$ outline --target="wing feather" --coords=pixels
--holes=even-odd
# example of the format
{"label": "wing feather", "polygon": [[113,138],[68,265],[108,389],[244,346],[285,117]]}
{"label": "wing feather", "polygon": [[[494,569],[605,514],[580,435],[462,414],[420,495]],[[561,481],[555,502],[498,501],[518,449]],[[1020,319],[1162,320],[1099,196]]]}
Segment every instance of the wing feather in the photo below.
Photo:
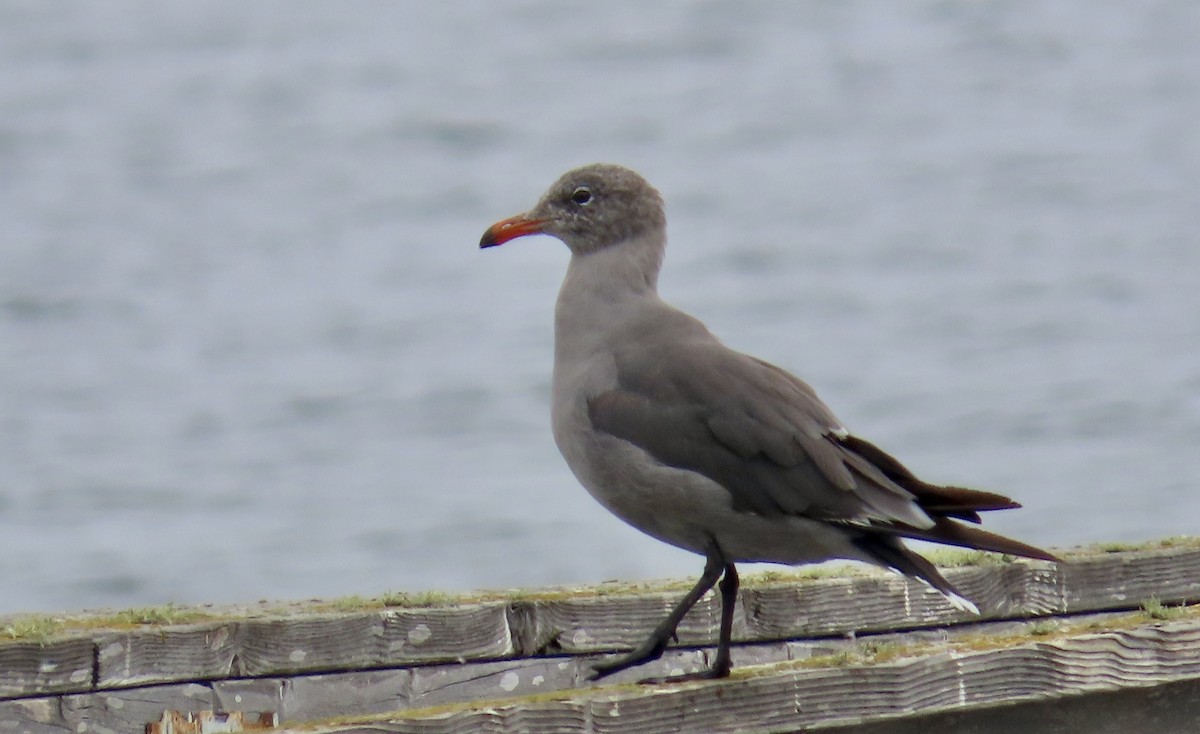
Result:
{"label": "wing feather", "polygon": [[841,442],[845,430],[807,384],[771,365],[730,350],[715,342],[685,343],[623,351],[616,354],[618,387],[590,399],[588,407],[594,428],[637,445],[661,463],[701,473],[728,489],[735,507],[762,514],[799,514],[832,521],[900,523],[924,529],[934,523],[915,502],[915,495]]}

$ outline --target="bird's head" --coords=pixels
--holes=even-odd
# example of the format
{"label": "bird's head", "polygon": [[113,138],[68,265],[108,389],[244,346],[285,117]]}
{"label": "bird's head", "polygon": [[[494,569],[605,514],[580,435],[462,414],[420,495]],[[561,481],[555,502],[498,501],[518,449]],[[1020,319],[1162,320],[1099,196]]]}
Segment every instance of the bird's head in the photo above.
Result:
{"label": "bird's head", "polygon": [[645,234],[659,235],[665,231],[665,218],[661,196],[645,179],[630,169],[611,164],[592,164],[568,171],[544,194],[534,208],[525,213],[500,221],[488,228],[479,242],[481,248],[496,246],[521,236],[542,233],[559,238],[576,255],[588,254]]}

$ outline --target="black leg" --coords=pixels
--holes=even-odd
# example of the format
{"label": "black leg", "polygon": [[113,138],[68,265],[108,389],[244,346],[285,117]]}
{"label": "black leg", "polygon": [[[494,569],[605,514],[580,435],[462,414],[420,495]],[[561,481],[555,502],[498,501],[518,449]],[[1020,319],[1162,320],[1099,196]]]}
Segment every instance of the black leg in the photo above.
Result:
{"label": "black leg", "polygon": [[733,619],[736,608],[737,594],[739,586],[739,578],[734,563],[728,563],[725,568],[724,576],[720,585],[722,597],[722,612],[720,634],[716,659],[711,669],[713,673],[712,678],[720,678],[728,676],[731,669],[731,657],[730,653]]}
{"label": "black leg", "polygon": [[712,668],[696,673],[657,679],[645,679],[643,683],[673,682],[706,678],[717,678],[727,676],[730,669],[730,658],[729,649],[738,585],[738,578],[734,565],[725,561],[719,550],[714,543],[707,552],[705,569],[697,583],[673,609],[640,647],[614,661],[597,665],[590,679],[595,680],[661,657],[682,619],[701,597],[714,586],[724,573],[725,577],[721,584],[722,600],[722,612],[720,636],[716,662]]}
{"label": "black leg", "polygon": [[640,683],[649,684],[672,683],[695,680],[717,679],[727,677],[731,670],[731,643],[733,618],[736,610],[736,603],[739,580],[735,565],[728,562],[724,568],[724,576],[721,581],[720,586],[722,601],[722,612],[718,645],[715,658],[712,666],[704,670],[673,676],[643,679]]}

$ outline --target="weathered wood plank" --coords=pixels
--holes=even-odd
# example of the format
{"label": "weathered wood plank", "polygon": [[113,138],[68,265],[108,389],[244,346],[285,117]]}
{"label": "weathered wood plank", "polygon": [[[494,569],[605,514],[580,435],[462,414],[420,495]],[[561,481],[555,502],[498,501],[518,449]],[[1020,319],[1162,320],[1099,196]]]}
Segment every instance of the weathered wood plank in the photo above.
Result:
{"label": "weathered wood plank", "polygon": [[383,612],[384,622],[385,662],[423,662],[468,659],[481,659],[508,656],[516,653],[508,621],[508,602],[488,602],[449,607],[422,609],[393,609]]}
{"label": "weathered wood plank", "polygon": [[68,732],[142,732],[146,723],[161,720],[164,710],[200,711],[212,708],[211,690],[206,686],[195,684],[178,684],[137,689],[137,695],[115,695],[115,691],[88,695],[66,695],[61,698],[61,714],[66,728],[58,730],[57,734]]}
{"label": "weathered wood plank", "polygon": [[0,645],[0,697],[27,695],[65,691],[79,691],[88,690],[92,687],[95,646],[91,637],[76,637],[45,642],[16,642]]}
{"label": "weathered wood plank", "polygon": [[[330,717],[452,706],[439,714],[390,714],[370,723],[371,731],[470,731],[479,726],[511,732],[530,725],[547,727],[530,731],[631,731],[643,728],[650,733],[698,728],[735,731],[752,720],[756,726],[798,727],[844,720],[869,721],[882,716],[1012,701],[1052,693],[1168,682],[1200,672],[1200,620],[1194,612],[1188,620],[1167,625],[1146,622],[1146,615],[1106,614],[1070,618],[1075,629],[1114,624],[1122,629],[1101,633],[1085,632],[1043,643],[1038,635],[1053,633],[1044,623],[998,622],[864,637],[739,645],[734,652],[740,675],[730,681],[687,687],[645,689],[584,683],[590,659],[562,657],[460,664],[441,664],[402,669],[151,686],[0,702],[0,719],[24,731],[66,733],[84,725],[122,731],[161,717],[162,709],[272,711],[288,726]],[[706,651],[670,650],[662,661],[618,676],[618,681],[700,667]],[[520,700],[472,706],[463,703],[553,692],[554,701]],[[904,653],[892,664],[868,659],[890,650]],[[1012,648],[972,651],[977,644],[1000,645],[1008,641]],[[662,699],[654,697],[693,689],[692,693]],[[1124,630],[1132,618],[1143,620],[1140,627]]]}
{"label": "weathered wood plank", "polygon": [[[1043,698],[1200,679],[1200,620],[1193,620],[1071,636],[1061,639],[976,651],[953,646],[884,663],[815,669],[773,664],[723,681],[645,688],[598,688],[550,701],[498,702],[423,715],[419,710],[369,722],[370,731],[422,733],[446,731],[570,731],[618,734],[624,732],[738,732],[747,728],[785,730],[837,723],[862,722],[898,715]],[[310,727],[306,731],[333,734],[367,730],[367,722]]]}
{"label": "weathered wood plank", "polygon": [[[752,615],[748,626],[751,630],[750,639],[782,639],[796,637],[844,634],[849,631],[866,631],[898,627],[936,626],[971,619],[968,614],[954,608],[937,593],[919,583],[906,583],[901,577],[881,576],[822,580],[809,584],[774,584],[756,588],[748,588],[742,596],[742,606]],[[714,627],[705,643],[712,644],[716,631]]]}
{"label": "weathered wood plank", "polygon": [[[634,647],[641,643],[648,632],[660,623],[684,592],[650,592],[637,595],[576,596],[559,599],[526,601],[518,602],[519,620],[529,626],[515,630],[514,636],[527,646],[521,650],[525,654],[583,653]],[[677,632],[680,645],[706,644],[714,639],[714,632],[718,629],[720,616],[719,602],[712,592],[701,599],[681,623]],[[744,615],[738,615],[734,623],[744,634]]]}
{"label": "weathered wood plank", "polygon": [[1099,556],[1075,558],[1057,568],[1061,581],[1063,605],[1059,611],[1081,612],[1112,608],[1121,604],[1135,606],[1143,600],[1153,597],[1163,601],[1200,598],[1200,548],[1184,548],[1106,554]]}
{"label": "weathered wood plank", "polygon": [[346,715],[348,711],[361,711],[367,714],[378,713],[410,707],[413,672],[409,670],[386,670],[311,676],[300,676],[286,682],[282,709],[279,713],[282,720],[302,722]]}
{"label": "weathered wood plank", "polygon": [[[211,701],[200,693],[204,686],[172,684],[100,691],[69,697],[59,696],[0,701],[0,723],[20,723],[19,731],[73,731],[62,711],[83,711],[83,696],[92,696],[98,703],[86,708],[89,712],[115,710],[145,712],[139,708],[146,701],[183,710],[268,711],[279,713],[282,722],[294,724],[321,718],[451,704],[464,701],[558,691],[593,685],[584,681],[594,659],[557,657],[460,664],[438,664],[399,669],[268,678],[217,680],[207,685],[212,691]],[[857,645],[850,639],[810,642],[801,641],[737,647],[734,660],[738,666],[796,659],[851,650]],[[663,675],[705,665],[705,650],[669,650],[662,660],[615,677],[615,681],[631,681],[648,674]],[[90,720],[75,714],[75,724]],[[909,634],[904,637],[919,641],[920,634]]]}
{"label": "weathered wood plank", "polygon": [[[46,641],[0,641],[0,699],[247,676],[278,677],[311,673],[393,668],[451,661],[521,660],[537,654],[583,654],[626,649],[639,643],[684,591],[677,589],[616,593],[608,586],[601,595],[585,589],[564,590],[432,607],[370,609],[339,613],[306,611],[298,604],[287,611],[203,609],[206,620],[187,624],[105,627],[83,616]],[[1176,541],[1169,547],[1114,553],[1072,553],[1064,565],[1024,562],[946,569],[947,576],[981,605],[985,620],[1136,607],[1146,597],[1170,601],[1200,598],[1200,549],[1195,542]],[[747,578],[735,620],[735,639],[747,643],[903,629],[932,628],[980,620],[953,608],[927,586],[889,574],[866,572],[845,577],[770,581]],[[718,616],[715,595],[708,595],[684,621],[679,634],[681,646],[712,645],[716,640]],[[503,669],[521,687],[534,678],[581,681],[588,671],[583,661],[568,661],[567,667],[524,674],[525,663]],[[689,651],[638,672],[643,675],[669,672],[679,659],[703,660],[704,652]]]}
{"label": "weathered wood plank", "polygon": [[[257,678],[255,679],[238,679],[213,681],[210,685],[213,693],[212,709],[223,711],[244,711],[275,712],[280,714],[280,721],[298,721],[285,715],[289,708],[284,697],[289,695],[292,688],[290,680],[286,678]],[[336,716],[338,713],[327,713],[326,717]],[[120,695],[124,692],[113,692],[113,695]]]}
{"label": "weathered wood plank", "polygon": [[[735,640],[763,640],[937,626],[970,621],[1133,608],[1151,596],[1167,602],[1200,598],[1200,549],[1186,547],[1128,553],[1113,553],[1073,558],[1061,565],[1023,561],[1000,565],[947,569],[944,574],[981,608],[982,618],[954,608],[939,594],[920,582],[889,574],[815,580],[807,583],[778,583],[746,587],[740,596],[741,612],[735,620]],[[549,649],[577,653],[626,648],[638,644],[650,632],[679,594],[646,596],[589,598],[541,604],[533,616],[537,625],[535,637]],[[719,629],[711,593],[681,627],[680,645],[714,644]]]}
{"label": "weathered wood plank", "polygon": [[514,651],[507,620],[505,603],[494,602],[427,609],[394,609],[375,612],[293,616],[271,619],[252,619],[245,622],[239,658],[242,672],[247,675],[268,675],[309,671],[360,669],[443,660],[493,658],[512,655]]}
{"label": "weathered wood plank", "polygon": [[376,667],[381,659],[380,642],[383,636],[383,619],[379,613],[367,614],[323,614],[248,620],[243,625],[242,643],[238,653],[239,672],[245,675],[267,675],[293,673],[316,669],[350,669]]}
{"label": "weathered wood plank", "polygon": [[239,624],[232,622],[173,625],[102,634],[96,638],[98,652],[95,687],[104,689],[181,680],[203,680],[225,678],[235,674],[234,663],[240,648]]}
{"label": "weathered wood plank", "polygon": [[952,707],[871,719],[846,720],[836,723],[778,730],[774,734],[798,734],[802,731],[825,734],[927,734],[931,732],[953,732],[957,734],[1006,734],[1013,731],[1028,734],[1129,734],[1133,732],[1153,732],[1157,734],[1192,734],[1200,730],[1200,679],[1187,679],[1157,686],[1095,691],[1071,695],[1034,699],[1020,699],[1002,704],[966,707]]}
{"label": "weathered wood plank", "polygon": [[9,729],[24,734],[64,734],[71,731],[62,714],[60,696],[35,698],[0,701],[0,722],[4,722]]}

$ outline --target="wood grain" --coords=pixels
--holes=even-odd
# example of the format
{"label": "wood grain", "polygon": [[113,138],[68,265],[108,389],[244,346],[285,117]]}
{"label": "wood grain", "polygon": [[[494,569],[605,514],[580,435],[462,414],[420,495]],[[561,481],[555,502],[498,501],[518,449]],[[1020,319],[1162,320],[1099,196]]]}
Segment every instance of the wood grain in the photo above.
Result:
{"label": "wood grain", "polygon": [[[1168,603],[1200,598],[1200,548],[1186,543],[1145,550],[1074,555],[1064,565],[1024,562],[946,569],[946,575],[985,612],[981,619],[955,610],[931,589],[893,574],[869,572],[830,578],[768,581],[746,578],[735,618],[735,668],[743,671],[760,664],[762,675],[667,691],[636,689],[613,698],[586,680],[598,656],[636,646],[684,592],[682,588],[621,593],[566,590],[433,607],[371,609],[354,612],[311,611],[298,604],[285,611],[205,609],[211,619],[199,623],[106,628],[88,620],[44,642],[0,641],[0,700],[0,722],[20,721],[20,731],[74,731],[83,725],[121,730],[159,718],[163,709],[277,711],[289,722],[457,704],[586,689],[585,698],[502,704],[485,711],[457,710],[433,717],[449,729],[515,731],[524,726],[594,731],[670,731],[703,727],[729,731],[740,718],[783,728],[995,702],[1088,689],[1164,683],[1195,674],[1196,639],[1169,625],[1150,625],[1072,642],[1032,643],[975,655],[953,646],[970,635],[1024,635],[1024,621],[1045,616],[1131,609],[1152,597]],[[679,643],[661,659],[604,681],[618,684],[707,666],[719,616],[715,595],[708,595],[683,622]],[[812,670],[789,667],[832,654],[856,661],[861,645],[897,643],[931,650],[912,662]],[[424,719],[393,718],[372,731],[435,731]]]}
{"label": "wood grain", "polygon": [[489,603],[425,609],[401,609],[331,615],[296,615],[272,619],[252,619],[244,624],[238,657],[241,674],[258,676],[319,670],[352,670],[434,661],[493,658],[512,655],[514,651],[504,603]]}
{"label": "wood grain", "polygon": [[64,691],[81,691],[90,690],[93,684],[94,645],[90,637],[84,638],[78,637],[45,642],[13,642],[0,645],[0,697],[8,697]]}
{"label": "wood grain", "polygon": [[[812,726],[866,721],[930,711],[1057,697],[1200,678],[1200,621],[1148,625],[1134,629],[1084,634],[1050,642],[1032,642],[1005,648],[977,651],[943,650],[882,664],[813,669],[772,666],[748,676],[721,681],[640,689],[596,689],[558,701],[499,703],[424,716],[415,711],[388,721],[371,721],[369,731],[420,733],[448,731],[518,732],[523,731],[585,732],[591,734],[713,732],[738,732],[749,728],[791,730]],[[330,734],[368,730],[352,723],[305,730]]]}
{"label": "wood grain", "polygon": [[98,650],[95,688],[115,688],[148,683],[159,683],[177,680],[194,680],[224,678],[235,674],[234,664],[239,648],[239,624],[219,623],[174,625],[103,634],[94,639]]}
{"label": "wood grain", "polygon": [[[160,717],[163,709],[275,711],[285,725],[311,724],[321,718],[411,710],[352,726],[326,727],[330,731],[611,731],[736,731],[752,720],[757,727],[795,728],[980,705],[1009,704],[1035,697],[1170,683],[1200,674],[1200,621],[1194,613],[1188,620],[1098,632],[1085,631],[1045,643],[1029,633],[1030,622],[1006,622],[884,634],[861,639],[802,640],[739,646],[735,651],[740,673],[735,679],[687,686],[643,688],[581,683],[586,658],[561,657],[465,664],[441,664],[399,669],[139,687],[83,694],[0,702],[0,720],[29,731],[74,731],[82,725],[125,731]],[[672,650],[655,670],[631,671],[628,677],[704,665],[702,651]],[[1130,614],[1104,614],[1070,618],[1079,628],[1129,622]],[[907,656],[879,664],[862,658],[864,651],[884,649],[903,645]],[[553,700],[512,698],[561,690]],[[994,644],[996,649],[972,650],[977,644]],[[492,702],[462,706],[469,701]]]}

